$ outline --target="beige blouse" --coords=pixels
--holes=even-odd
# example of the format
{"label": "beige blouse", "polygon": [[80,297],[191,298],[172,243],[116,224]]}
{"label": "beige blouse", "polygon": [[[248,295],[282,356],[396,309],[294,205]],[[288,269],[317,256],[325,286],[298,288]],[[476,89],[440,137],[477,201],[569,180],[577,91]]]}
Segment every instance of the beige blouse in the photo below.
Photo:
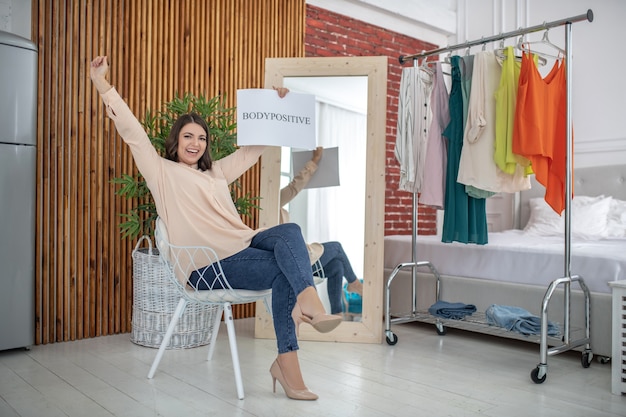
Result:
{"label": "beige blouse", "polygon": [[167,226],[170,243],[185,246],[211,246],[216,252],[220,260],[249,247],[252,237],[260,230],[254,230],[243,223],[232,200],[228,185],[239,177],[248,169],[255,164],[264,150],[264,146],[252,146],[242,147],[235,152],[213,163],[212,169],[203,172],[179,163],[168,160],[158,155],[142,126],[116,90],[114,88],[101,95],[109,116],[113,121],[120,135],[130,148],[135,162],[139,170],[144,177],[155,201],[157,212]]}

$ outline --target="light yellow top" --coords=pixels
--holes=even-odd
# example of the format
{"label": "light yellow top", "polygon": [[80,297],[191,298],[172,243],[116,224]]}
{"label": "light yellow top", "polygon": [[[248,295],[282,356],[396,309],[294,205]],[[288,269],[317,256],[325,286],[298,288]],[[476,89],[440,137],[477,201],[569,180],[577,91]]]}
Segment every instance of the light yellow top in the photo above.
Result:
{"label": "light yellow top", "polygon": [[512,46],[508,46],[504,52],[506,58],[502,63],[502,71],[499,86],[494,95],[496,105],[495,116],[495,137],[494,160],[499,168],[504,172],[508,174],[515,174],[518,165],[524,167],[524,174],[529,175],[533,173],[530,163],[526,158],[513,153],[512,148],[513,129],[517,94],[518,82],[520,74],[521,63],[516,61],[514,51]]}

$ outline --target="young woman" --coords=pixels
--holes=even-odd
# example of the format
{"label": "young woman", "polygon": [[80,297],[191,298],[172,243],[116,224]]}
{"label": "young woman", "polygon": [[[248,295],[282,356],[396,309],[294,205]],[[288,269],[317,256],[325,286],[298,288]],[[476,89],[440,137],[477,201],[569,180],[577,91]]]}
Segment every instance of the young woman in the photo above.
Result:
{"label": "young woman", "polygon": [[[297,356],[297,327],[303,321],[309,323],[320,332],[329,332],[339,325],[340,318],[326,314],[315,289],[308,253],[300,228],[294,224],[285,224],[261,230],[253,230],[243,223],[230,196],[228,185],[255,164],[264,150],[262,146],[242,147],[221,160],[212,161],[209,151],[209,131],[205,121],[195,114],[182,115],[174,124],[165,145],[166,159],[159,156],[141,125],[117,91],[106,81],[109,68],[106,56],[97,56],[91,63],[90,76],[104,103],[108,116],[114,121],[117,131],[130,148],[136,165],[145,179],[154,199],[158,215],[165,222],[172,245],[209,246],[216,250],[224,271],[232,287],[253,290],[272,289],[272,311],[279,355],[271,366],[270,371],[274,384],[278,380],[289,398],[301,400],[314,400],[319,397],[307,389],[302,377]],[[278,89],[279,96],[284,97],[288,90]]]}

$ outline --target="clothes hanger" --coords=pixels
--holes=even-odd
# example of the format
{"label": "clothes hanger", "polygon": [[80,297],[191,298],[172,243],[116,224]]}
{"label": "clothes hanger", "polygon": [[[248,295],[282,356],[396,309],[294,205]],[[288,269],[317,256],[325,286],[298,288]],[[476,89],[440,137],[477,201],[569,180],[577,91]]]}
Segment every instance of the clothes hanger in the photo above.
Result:
{"label": "clothes hanger", "polygon": [[[434,75],[437,64],[450,64],[450,60],[451,52],[450,51],[443,61],[435,60],[428,60],[428,57],[424,57],[420,64],[419,58],[415,58],[418,63],[417,67],[427,72],[431,75]],[[445,75],[450,75],[450,73],[442,70],[440,71]]]}
{"label": "clothes hanger", "polygon": [[507,47],[505,45],[505,40],[501,38],[498,48],[494,50],[494,53],[497,59],[501,62],[505,60],[506,58],[505,51]]}
{"label": "clothes hanger", "polygon": [[427,57],[424,57],[420,64],[418,59],[418,65],[419,69],[427,73],[432,76],[434,73],[434,68],[431,66],[437,61],[429,61],[428,62]]}
{"label": "clothes hanger", "polygon": [[432,60],[428,60],[428,58],[426,56],[421,63],[420,66],[422,68],[431,69],[437,62],[438,61]]}
{"label": "clothes hanger", "polygon": [[[537,58],[537,65],[542,66],[547,65],[547,60],[545,57],[534,51],[532,52],[521,49],[521,45],[525,44],[524,39],[524,35],[519,37],[514,49],[514,52],[519,52],[520,54],[515,53],[515,58],[517,61],[521,61],[521,53],[524,52],[530,53]],[[507,47],[506,47],[504,43],[504,38],[500,42],[499,48],[494,51],[495,54],[500,63],[507,59],[506,58],[505,51]]]}
{"label": "clothes hanger", "polygon": [[551,46],[555,48],[563,56],[567,55],[566,54],[566,51],[560,47],[549,40],[548,35],[549,29],[546,29],[542,38],[542,42]]}
{"label": "clothes hanger", "polygon": [[[428,57],[423,57],[421,63],[419,59],[420,58],[416,58],[418,68],[430,74],[431,76],[434,72],[434,68],[431,66],[437,61],[428,61]],[[426,52],[422,49],[422,53]]]}
{"label": "clothes hanger", "polygon": [[[453,50],[450,50],[446,56],[445,57],[443,61],[443,63],[451,65],[451,59]],[[457,53],[456,55],[458,55]]]}
{"label": "clothes hanger", "polygon": [[[521,37],[517,47],[517,48],[523,52],[536,54],[544,57],[556,59],[562,59],[565,55],[565,50],[550,41],[548,35],[549,29],[546,29],[541,40],[539,41],[524,41]],[[557,55],[551,54],[541,51],[539,51],[534,48],[533,47],[531,51],[530,45],[546,45],[553,48],[557,50]]]}
{"label": "clothes hanger", "polygon": [[[436,68],[437,64],[445,63],[449,63],[449,60],[447,61],[427,60],[426,56],[419,66],[421,69],[427,72],[431,75],[434,75],[435,73]],[[451,75],[450,73],[445,71],[441,69],[442,74],[447,75]]]}

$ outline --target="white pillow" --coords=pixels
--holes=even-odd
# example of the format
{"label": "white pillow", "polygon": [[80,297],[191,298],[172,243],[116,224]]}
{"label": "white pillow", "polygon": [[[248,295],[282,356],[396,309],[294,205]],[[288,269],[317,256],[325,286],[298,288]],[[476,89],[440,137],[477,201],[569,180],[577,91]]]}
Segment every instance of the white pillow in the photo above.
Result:
{"label": "white pillow", "polygon": [[607,229],[608,229],[607,235],[609,237],[626,238],[626,201],[615,199],[613,199],[611,203],[608,215]]}
{"label": "white pillow", "polygon": [[[602,238],[608,236],[608,215],[611,204],[612,198],[601,196],[596,197],[582,196],[578,196],[573,199],[571,205],[571,236],[588,239],[593,238]],[[547,204],[543,198],[534,198],[529,200],[531,213],[529,221],[524,230],[527,233],[539,236],[551,236],[564,235],[565,231],[564,220],[564,216],[559,215]]]}

